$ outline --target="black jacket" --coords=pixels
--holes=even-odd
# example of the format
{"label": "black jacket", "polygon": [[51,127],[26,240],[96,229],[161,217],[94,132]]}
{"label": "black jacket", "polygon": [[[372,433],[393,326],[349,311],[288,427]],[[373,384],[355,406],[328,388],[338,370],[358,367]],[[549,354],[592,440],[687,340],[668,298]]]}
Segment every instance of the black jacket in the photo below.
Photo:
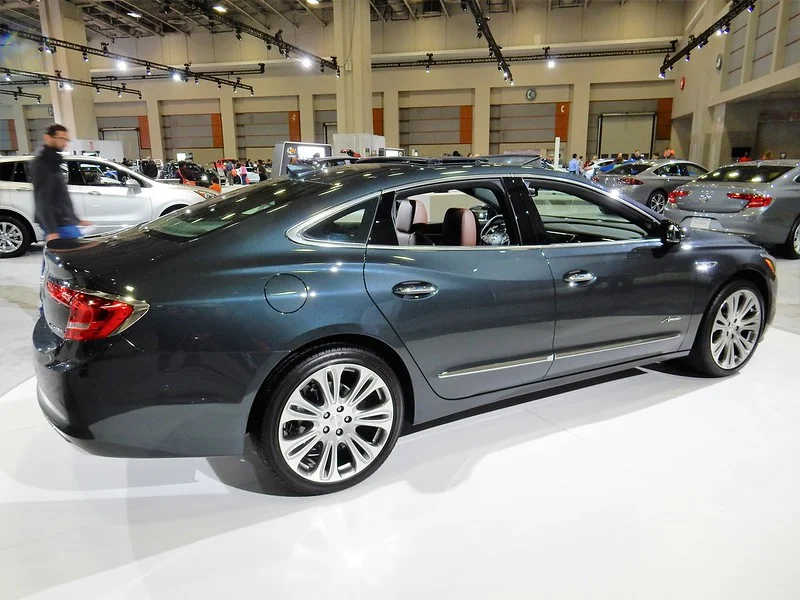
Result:
{"label": "black jacket", "polygon": [[69,196],[65,175],[61,168],[62,158],[61,154],[55,150],[43,145],[30,163],[31,177],[33,187],[35,207],[35,220],[43,228],[46,233],[53,233],[58,231],[58,227],[77,224],[81,221],[75,214],[72,202]]}

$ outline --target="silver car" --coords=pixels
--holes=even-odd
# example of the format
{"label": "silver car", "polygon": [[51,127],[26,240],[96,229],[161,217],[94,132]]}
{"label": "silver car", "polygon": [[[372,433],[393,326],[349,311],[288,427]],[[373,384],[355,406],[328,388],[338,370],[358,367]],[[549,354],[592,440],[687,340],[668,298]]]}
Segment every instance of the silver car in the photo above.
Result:
{"label": "silver car", "polygon": [[697,229],[720,231],[740,235],[760,244],[782,246],[785,254],[794,259],[800,258],[800,160],[771,160],[736,164],[721,167],[701,177],[696,181],[676,189],[669,196],[665,216],[675,222]]}
{"label": "silver car", "polygon": [[618,165],[606,173],[599,174],[592,179],[611,191],[635,200],[662,214],[667,203],[669,192],[707,173],[707,169],[689,161],[669,159],[629,162]]}

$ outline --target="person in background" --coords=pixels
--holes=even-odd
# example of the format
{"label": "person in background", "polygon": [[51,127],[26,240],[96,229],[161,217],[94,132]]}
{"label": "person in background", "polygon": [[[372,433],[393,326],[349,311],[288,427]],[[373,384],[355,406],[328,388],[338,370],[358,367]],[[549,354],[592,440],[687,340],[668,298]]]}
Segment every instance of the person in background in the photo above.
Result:
{"label": "person in background", "polygon": [[189,185],[196,185],[196,179],[193,173],[188,169],[187,165],[184,161],[180,161],[179,166],[178,173],[182,184]]}
{"label": "person in background", "polygon": [[746,162],[751,162],[752,160],[749,155],[749,152],[745,152],[743,156],[739,158],[737,162],[743,163]]}
{"label": "person in background", "polygon": [[768,150],[762,155],[761,160],[772,160],[772,152]]}
{"label": "person in background", "polygon": [[642,154],[641,156],[639,149],[635,150],[631,158],[632,158],[633,161],[638,161],[643,159]]}
{"label": "person in background", "polygon": [[147,157],[142,166],[142,172],[145,176],[156,179],[158,172],[158,168],[156,164],[152,159],[151,156],[147,156]]}
{"label": "person in background", "polygon": [[267,180],[266,166],[263,160],[259,158],[257,166],[257,171],[259,178],[259,183]]}
{"label": "person in background", "polygon": [[459,151],[458,150],[454,150],[452,154],[453,157],[461,157],[461,155]]}
{"label": "person in background", "polygon": [[81,232],[78,226],[90,226],[89,222],[81,220],[75,213],[61,166],[63,161],[61,153],[69,142],[68,131],[63,125],[53,124],[48,127],[44,136],[44,143],[30,164],[35,207],[35,221],[44,229],[46,241],[62,238],[81,238]]}
{"label": "person in background", "polygon": [[624,161],[622,153],[618,153],[615,159],[614,164],[622,164]]}
{"label": "person in background", "polygon": [[574,153],[571,160],[569,162],[568,167],[568,171],[573,174],[578,175],[580,172],[580,164],[578,158],[578,154]]}
{"label": "person in background", "polygon": [[233,185],[233,174],[234,166],[232,161],[228,160],[225,165],[224,170],[228,185]]}

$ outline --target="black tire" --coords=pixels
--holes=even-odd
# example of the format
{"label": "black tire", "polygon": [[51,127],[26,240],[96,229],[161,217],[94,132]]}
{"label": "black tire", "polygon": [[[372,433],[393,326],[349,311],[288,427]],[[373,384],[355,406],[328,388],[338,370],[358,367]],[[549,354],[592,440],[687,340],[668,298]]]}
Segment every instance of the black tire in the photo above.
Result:
{"label": "black tire", "polygon": [[[254,445],[267,469],[290,490],[302,495],[319,495],[337,492],[358,484],[374,473],[384,462],[396,444],[403,420],[403,392],[398,377],[385,361],[370,351],[356,347],[328,344],[312,350],[287,367],[267,389],[262,421],[254,427]],[[331,427],[326,439],[332,440],[341,463],[337,462],[336,473],[352,470],[352,474],[333,482],[325,483],[311,480],[325,471],[325,441],[307,445],[295,455],[305,455],[296,469],[288,463],[280,444],[289,433],[300,437],[315,430],[305,428],[296,433],[286,427],[297,427],[301,421],[295,420],[281,427],[281,418],[294,392],[313,374],[336,365],[347,365],[369,369],[381,379],[391,398],[381,396],[374,392],[366,396],[366,400],[355,405],[353,409],[378,401],[383,406],[391,405],[393,419],[388,432],[366,426],[359,431],[375,429],[374,434],[382,445],[370,462],[358,470],[356,458],[344,441],[348,434],[341,438],[333,436],[344,430],[333,427],[349,427],[335,423],[335,411],[325,412],[325,404],[316,405],[322,415],[318,420],[319,424],[329,423]],[[354,392],[358,389],[354,383],[351,389],[345,380],[346,376],[355,377],[355,371],[347,371],[339,390]],[[307,469],[306,460],[313,464],[316,459],[316,466]],[[321,417],[332,415],[327,421]],[[304,471],[307,476],[302,475],[298,470]],[[359,437],[359,445],[364,443]],[[351,425],[354,431],[357,426]]]}
{"label": "black tire", "polygon": [[[702,320],[692,349],[688,359],[689,364],[697,371],[709,377],[723,377],[731,375],[737,372],[747,364],[754,354],[760,341],[764,326],[765,312],[764,300],[761,292],[753,283],[743,280],[734,280],[726,285],[717,293],[706,311]],[[712,349],[712,338],[724,342],[725,332],[715,328],[715,320],[722,306],[740,292],[750,293],[757,303],[758,307],[757,330],[753,332],[746,331],[752,347],[743,359],[727,367],[720,365],[714,356]],[[751,313],[752,318],[755,319],[755,315]],[[736,331],[741,330],[736,326]]]}
{"label": "black tire", "polygon": [[658,213],[663,214],[666,206],[667,200],[667,194],[662,190],[656,190],[650,194],[647,202],[647,206]]}
{"label": "black tire", "polygon": [[24,221],[20,218],[8,215],[0,215],[0,259],[5,258],[14,258],[25,254],[34,240],[30,229]]}
{"label": "black tire", "polygon": [[783,253],[787,258],[797,260],[795,259],[800,259],[800,217],[794,222],[783,248]]}

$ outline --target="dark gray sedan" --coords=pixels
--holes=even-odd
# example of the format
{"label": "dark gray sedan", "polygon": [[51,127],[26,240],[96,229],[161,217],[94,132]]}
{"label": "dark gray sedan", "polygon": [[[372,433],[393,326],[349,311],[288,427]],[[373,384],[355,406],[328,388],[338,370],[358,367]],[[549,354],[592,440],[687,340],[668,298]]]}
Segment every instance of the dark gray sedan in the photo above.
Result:
{"label": "dark gray sedan", "polygon": [[800,258],[800,160],[772,160],[735,164],[722,167],[701,177],[697,181],[676,189],[670,196],[665,215],[676,222],[698,229],[714,230],[743,236],[761,244],[779,246],[785,255],[794,259]]}
{"label": "dark gray sedan", "polygon": [[621,164],[606,172],[595,176],[594,180],[613,192],[633,199],[662,214],[667,202],[669,192],[682,185],[687,183],[708,172],[705,168],[689,161],[668,159],[649,161],[640,161]]}
{"label": "dark gray sedan", "polygon": [[267,468],[297,493],[318,494],[342,490],[369,477],[386,459],[404,429],[479,407],[649,363],[683,357],[703,375],[732,375],[749,362],[775,312],[775,268],[768,253],[740,238],[704,231],[689,232],[637,203],[615,197],[587,180],[535,168],[470,164],[429,165],[389,163],[330,168],[302,178],[279,178],[244,188],[114,235],[49,242],[42,281],[43,312],[33,332],[39,405],[62,436],[92,453],[126,457],[240,455],[249,433]]}

